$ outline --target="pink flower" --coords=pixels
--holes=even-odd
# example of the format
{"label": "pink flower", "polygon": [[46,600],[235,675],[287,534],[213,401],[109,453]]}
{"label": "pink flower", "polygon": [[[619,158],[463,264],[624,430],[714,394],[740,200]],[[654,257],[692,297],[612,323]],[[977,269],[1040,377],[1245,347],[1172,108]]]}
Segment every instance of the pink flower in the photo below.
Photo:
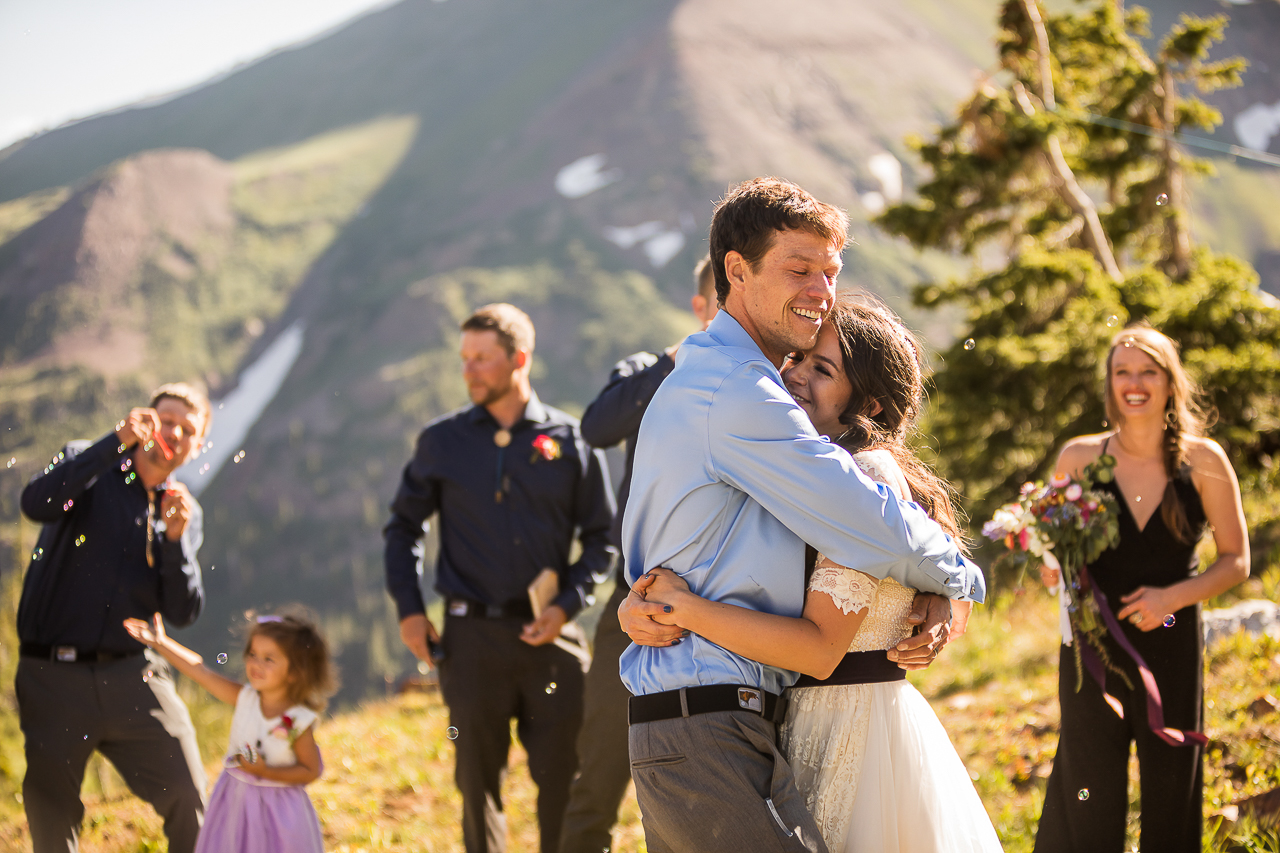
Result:
{"label": "pink flower", "polygon": [[1020,489],[1020,495],[1026,496],[1036,489],[1036,484],[1033,482],[1025,482]]}
{"label": "pink flower", "polygon": [[1066,487],[1067,485],[1071,483],[1071,477],[1065,473],[1057,472],[1050,479],[1049,484],[1052,488],[1059,489]]}
{"label": "pink flower", "polygon": [[282,725],[273,728],[270,733],[272,737],[283,740],[288,740],[290,732],[288,728]]}
{"label": "pink flower", "polygon": [[1064,492],[1064,495],[1068,501],[1074,502],[1079,500],[1083,493],[1083,489],[1079,483],[1072,483],[1067,486]]}
{"label": "pink flower", "polygon": [[1027,548],[1030,538],[1030,534],[1028,529],[1024,528],[1017,533],[1017,540],[1020,548],[1025,551]]}

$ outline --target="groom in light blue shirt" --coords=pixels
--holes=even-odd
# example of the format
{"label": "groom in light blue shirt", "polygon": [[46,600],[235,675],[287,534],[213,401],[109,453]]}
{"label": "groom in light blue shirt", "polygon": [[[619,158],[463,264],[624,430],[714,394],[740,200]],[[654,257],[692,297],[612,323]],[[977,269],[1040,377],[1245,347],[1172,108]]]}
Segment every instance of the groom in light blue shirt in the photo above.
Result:
{"label": "groom in light blue shirt", "polygon": [[[718,207],[711,228],[711,253],[722,310],[706,331],[689,337],[680,348],[676,368],[656,393],[641,424],[622,538],[630,583],[647,570],[661,565],[676,571],[702,598],[798,618],[804,607],[804,551],[806,542],[838,564],[948,598],[981,601],[986,591],[981,572],[922,510],[866,478],[846,452],[820,436],[784,387],[778,368],[789,353],[811,347],[833,299],[848,225],[844,214],[788,182],[765,177],[739,184]],[[740,657],[695,635],[673,646],[630,646],[620,660],[621,677],[632,694],[630,742],[632,765],[649,851],[823,850],[821,838],[773,741],[786,704],[777,698],[798,674]]]}

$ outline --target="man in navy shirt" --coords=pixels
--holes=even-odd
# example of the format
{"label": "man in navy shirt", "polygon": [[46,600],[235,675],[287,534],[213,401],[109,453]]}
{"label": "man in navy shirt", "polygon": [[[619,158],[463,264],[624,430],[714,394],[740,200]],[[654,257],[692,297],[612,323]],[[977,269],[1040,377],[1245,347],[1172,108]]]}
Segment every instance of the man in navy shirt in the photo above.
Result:
{"label": "man in navy shirt", "polygon": [[[535,330],[527,315],[512,305],[496,304],[483,307],[462,324],[463,375],[473,406],[438,418],[423,430],[391,507],[393,516],[384,531],[387,586],[398,608],[402,641],[420,660],[439,663],[441,688],[455,730],[455,778],[463,798],[463,838],[468,853],[505,850],[505,825],[501,795],[513,716],[538,789],[538,815],[543,853],[555,853],[571,780],[576,769],[575,740],[582,716],[583,673],[578,658],[556,643],[565,624],[585,605],[596,576],[606,574],[614,555],[608,539],[614,508],[602,455],[583,442],[576,419],[541,402],[529,384]],[[420,585],[419,546],[426,520],[438,513],[441,539],[434,587],[446,601],[442,635],[427,618]],[[529,586],[549,569],[556,579],[549,605],[534,616]],[[582,548],[579,560],[569,561],[575,533]]]}
{"label": "man in navy shirt", "polygon": [[35,853],[76,851],[84,809],[79,793],[86,762],[95,749],[113,763],[134,793],[153,805],[163,818],[171,852],[193,851],[203,812],[205,777],[189,712],[176,694],[168,664],[144,650],[123,628],[125,618],[151,619],[156,612],[179,628],[193,623],[203,609],[204,595],[196,554],[202,540],[202,510],[183,484],[170,480],[170,474],[198,452],[210,420],[206,397],[186,384],[158,388],[148,408],[136,408],[99,442],[72,442],[22,490],[21,509],[27,517],[44,525],[25,577],[17,621],[21,655],[15,683],[28,763],[22,793]]}

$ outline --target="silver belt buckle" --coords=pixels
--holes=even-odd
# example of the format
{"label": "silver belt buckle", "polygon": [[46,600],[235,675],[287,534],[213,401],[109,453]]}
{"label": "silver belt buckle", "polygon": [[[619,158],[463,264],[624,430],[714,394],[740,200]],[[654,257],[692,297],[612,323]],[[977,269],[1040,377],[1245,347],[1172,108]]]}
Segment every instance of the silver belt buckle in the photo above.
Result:
{"label": "silver belt buckle", "polygon": [[468,614],[469,608],[468,602],[464,601],[452,601],[448,607],[448,615],[458,617],[464,617]]}
{"label": "silver belt buckle", "polygon": [[56,646],[54,650],[54,659],[60,662],[76,662],[77,658],[77,649],[73,646]]}
{"label": "silver belt buckle", "polygon": [[743,687],[738,689],[738,702],[741,708],[764,715],[764,696],[762,691],[757,689]]}

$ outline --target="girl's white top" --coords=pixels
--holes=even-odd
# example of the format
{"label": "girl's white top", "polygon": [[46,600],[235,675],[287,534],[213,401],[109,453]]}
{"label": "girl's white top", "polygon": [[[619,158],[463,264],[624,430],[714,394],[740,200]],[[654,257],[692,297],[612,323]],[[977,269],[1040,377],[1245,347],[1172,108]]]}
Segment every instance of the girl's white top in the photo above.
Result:
{"label": "girl's white top", "polygon": [[[268,718],[264,717],[259,693],[247,683],[239,692],[231,725],[228,749],[224,762],[227,767],[236,767],[235,756],[247,753],[249,747],[260,753],[268,766],[278,767],[295,765],[298,761],[292,745],[296,739],[319,719],[316,712],[302,705],[293,705],[283,714]],[[289,717],[289,726],[285,725],[284,717]]]}

